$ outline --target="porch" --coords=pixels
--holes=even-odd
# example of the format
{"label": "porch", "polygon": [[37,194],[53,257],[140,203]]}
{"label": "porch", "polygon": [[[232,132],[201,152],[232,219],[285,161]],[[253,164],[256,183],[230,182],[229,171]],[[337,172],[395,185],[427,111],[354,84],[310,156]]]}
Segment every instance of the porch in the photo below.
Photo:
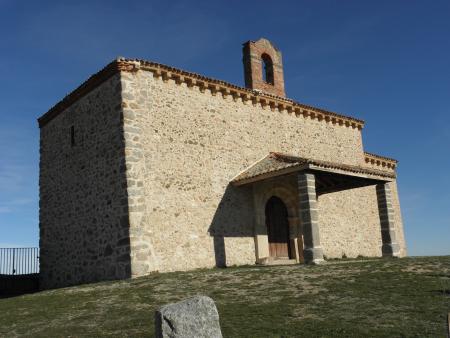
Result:
{"label": "porch", "polygon": [[286,263],[300,263],[317,264],[323,262],[323,249],[320,242],[320,220],[317,199],[320,195],[367,186],[376,186],[382,245],[380,249],[383,256],[398,256],[400,251],[396,238],[393,206],[389,183],[395,179],[395,173],[361,166],[354,166],[309,159],[278,153],[271,153],[234,178],[231,183],[235,186],[251,185],[253,190],[254,208],[254,231],[256,258],[257,263],[261,264]]}

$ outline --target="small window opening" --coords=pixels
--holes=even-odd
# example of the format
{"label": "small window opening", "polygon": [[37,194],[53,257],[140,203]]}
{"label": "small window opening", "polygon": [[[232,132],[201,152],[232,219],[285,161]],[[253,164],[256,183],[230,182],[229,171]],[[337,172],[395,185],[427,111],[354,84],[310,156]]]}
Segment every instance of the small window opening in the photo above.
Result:
{"label": "small window opening", "polygon": [[273,64],[272,60],[269,55],[265,54],[261,55],[262,61],[262,73],[264,82],[268,83],[269,84],[274,85],[274,73]]}
{"label": "small window opening", "polygon": [[75,130],[74,126],[71,126],[70,129],[70,137],[71,147],[74,147],[75,145]]}

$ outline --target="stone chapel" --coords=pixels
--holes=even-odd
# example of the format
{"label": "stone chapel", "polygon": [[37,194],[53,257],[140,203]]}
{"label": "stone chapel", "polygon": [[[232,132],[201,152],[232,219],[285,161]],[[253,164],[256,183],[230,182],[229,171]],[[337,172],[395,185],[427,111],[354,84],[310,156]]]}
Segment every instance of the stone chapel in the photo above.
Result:
{"label": "stone chapel", "polygon": [[269,41],[263,38],[243,44],[245,88],[151,61],[118,58],[90,78],[38,119],[40,131],[40,263],[42,288],[50,288],[106,280],[143,276],[150,273],[220,266],[251,264],[315,264],[330,258],[366,256],[405,256],[406,252],[396,179],[397,160],[365,152],[362,139],[363,120],[300,103],[286,97],[281,52]]}

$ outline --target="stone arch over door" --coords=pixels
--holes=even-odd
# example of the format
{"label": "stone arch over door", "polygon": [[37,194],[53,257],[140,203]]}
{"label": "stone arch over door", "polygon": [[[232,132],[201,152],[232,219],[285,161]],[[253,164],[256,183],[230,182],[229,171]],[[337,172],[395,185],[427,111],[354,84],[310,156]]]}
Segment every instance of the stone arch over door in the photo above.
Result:
{"label": "stone arch over door", "polygon": [[268,235],[267,231],[265,210],[267,203],[271,197],[276,197],[283,201],[286,207],[288,220],[289,224],[290,256],[298,262],[303,261],[303,247],[301,225],[299,219],[296,186],[288,182],[284,182],[280,180],[266,181],[254,186],[255,227],[255,241],[256,257],[257,263],[264,263],[270,260]]}

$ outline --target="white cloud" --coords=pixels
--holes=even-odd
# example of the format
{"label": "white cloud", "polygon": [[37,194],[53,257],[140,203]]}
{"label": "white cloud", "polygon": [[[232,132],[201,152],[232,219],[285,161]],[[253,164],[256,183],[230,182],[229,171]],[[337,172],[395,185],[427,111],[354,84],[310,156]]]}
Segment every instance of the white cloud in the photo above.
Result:
{"label": "white cloud", "polygon": [[5,213],[10,213],[15,211],[21,207],[28,205],[34,202],[34,200],[30,198],[16,198],[9,201],[0,202],[0,214]]}
{"label": "white cloud", "polygon": [[8,213],[12,212],[12,209],[10,207],[6,206],[0,206],[0,214],[3,213]]}

